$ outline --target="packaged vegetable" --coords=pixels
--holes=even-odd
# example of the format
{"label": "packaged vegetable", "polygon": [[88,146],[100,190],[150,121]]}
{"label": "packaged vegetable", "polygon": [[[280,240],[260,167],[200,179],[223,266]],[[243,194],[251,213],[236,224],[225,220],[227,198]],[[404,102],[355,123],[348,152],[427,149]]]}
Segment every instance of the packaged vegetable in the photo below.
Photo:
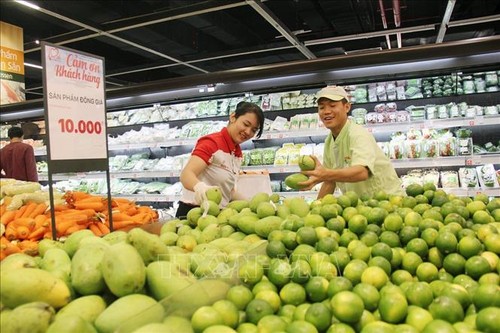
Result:
{"label": "packaged vegetable", "polygon": [[499,185],[498,180],[496,176],[496,172],[493,164],[486,164],[482,166],[477,166],[476,169],[479,181],[481,186],[484,187],[499,187]]}
{"label": "packaged vegetable", "polygon": [[476,169],[472,167],[464,167],[459,169],[459,175],[460,183],[462,188],[474,188],[478,187],[478,181],[476,171]]}
{"label": "packaged vegetable", "polygon": [[459,186],[459,182],[458,173],[455,171],[441,171],[440,174],[441,184],[443,188],[458,188]]}

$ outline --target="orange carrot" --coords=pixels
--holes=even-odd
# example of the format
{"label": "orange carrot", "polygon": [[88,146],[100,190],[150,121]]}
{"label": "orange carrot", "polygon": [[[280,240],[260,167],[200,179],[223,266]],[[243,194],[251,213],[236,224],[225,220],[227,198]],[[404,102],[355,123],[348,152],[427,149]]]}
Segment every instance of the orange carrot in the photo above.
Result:
{"label": "orange carrot", "polygon": [[132,217],[129,215],[124,213],[120,213],[121,212],[117,213],[112,213],[113,221],[123,221],[132,220]]}
{"label": "orange carrot", "polygon": [[60,221],[56,221],[56,226],[57,234],[60,236],[65,235],[68,229],[73,226],[76,225],[73,221],[69,220],[58,220]]}
{"label": "orange carrot", "polygon": [[58,205],[54,205],[54,209],[56,212],[61,211],[65,211],[70,209],[71,208],[67,205],[63,204],[56,204]]}
{"label": "orange carrot", "polygon": [[82,225],[76,224],[66,229],[65,234],[65,235],[69,235],[77,231],[82,230],[87,228],[87,225]]}
{"label": "orange carrot", "polygon": [[34,229],[36,229],[43,226],[44,227],[46,227],[50,225],[50,218],[46,218],[48,217],[44,215],[39,215],[34,218],[35,224]]}
{"label": "orange carrot", "polygon": [[22,226],[18,226],[16,231],[17,231],[18,240],[19,239],[23,240],[27,238],[29,238],[28,237],[30,233],[30,229],[26,226],[24,226],[20,225]]}
{"label": "orange carrot", "polygon": [[66,195],[70,196],[72,199],[76,201],[84,199],[90,197],[91,195],[85,192],[77,191],[74,191],[66,193]]}
{"label": "orange carrot", "polygon": [[116,230],[122,229],[127,227],[141,225],[141,224],[142,223],[130,220],[128,220],[126,221],[118,221],[113,223],[113,227],[115,231]]}
{"label": "orange carrot", "polygon": [[68,215],[60,215],[59,218],[67,221],[71,221],[75,223],[76,224],[83,224],[87,223],[89,219],[88,219],[87,215],[83,214],[72,214]]}
{"label": "orange carrot", "polygon": [[6,211],[0,218],[0,222],[5,225],[6,225],[13,220],[14,220],[15,216],[17,211]]}
{"label": "orange carrot", "polygon": [[15,219],[22,217],[22,216],[27,208],[27,207],[28,206],[24,205],[22,206],[16,211],[15,215]]}
{"label": "orange carrot", "polygon": [[5,237],[10,241],[17,239],[18,235],[17,234],[17,230],[13,225],[12,227],[10,223],[6,228],[5,233]]}
{"label": "orange carrot", "polygon": [[42,238],[45,233],[48,229],[47,227],[41,226],[34,230],[29,234],[27,238],[30,240],[36,241]]}
{"label": "orange carrot", "polygon": [[38,254],[38,242],[28,240],[24,240],[21,242],[19,242],[19,247],[22,251],[23,253],[34,256]]}
{"label": "orange carrot", "polygon": [[88,227],[94,234],[95,235],[101,237],[99,236],[103,236],[103,234],[98,226],[99,223],[90,223]]}
{"label": "orange carrot", "polygon": [[139,211],[135,205],[129,207],[125,210],[126,214],[131,215],[131,216],[137,214]]}
{"label": "orange carrot", "polygon": [[32,228],[35,226],[35,220],[32,218],[24,217],[20,217],[22,218],[18,218],[12,221],[11,224],[15,225],[16,227],[21,226],[25,226],[31,229]]}
{"label": "orange carrot", "polygon": [[105,235],[110,233],[110,230],[108,226],[107,226],[103,223],[98,222],[96,223],[98,227],[104,236]]}
{"label": "orange carrot", "polygon": [[18,245],[11,242],[9,242],[3,251],[6,256],[11,255],[9,254],[20,253],[21,251],[21,250]]}
{"label": "orange carrot", "polygon": [[25,204],[26,208],[23,213],[21,217],[29,217],[33,211],[37,208],[38,204],[33,202],[29,202],[31,203]]}
{"label": "orange carrot", "polygon": [[102,197],[96,196],[92,196],[78,200],[74,201],[77,202],[81,203],[96,202],[102,202],[104,199]]}
{"label": "orange carrot", "polygon": [[74,203],[75,208],[82,210],[87,209],[92,209],[98,212],[105,210],[105,206],[101,201],[85,202],[78,201]]}
{"label": "orange carrot", "polygon": [[3,216],[7,211],[7,206],[6,204],[2,204],[1,206],[0,204],[0,216]]}
{"label": "orange carrot", "polygon": [[26,216],[29,217],[34,218],[40,215],[44,214],[47,209],[47,205],[44,203],[39,203],[37,206],[30,215]]}

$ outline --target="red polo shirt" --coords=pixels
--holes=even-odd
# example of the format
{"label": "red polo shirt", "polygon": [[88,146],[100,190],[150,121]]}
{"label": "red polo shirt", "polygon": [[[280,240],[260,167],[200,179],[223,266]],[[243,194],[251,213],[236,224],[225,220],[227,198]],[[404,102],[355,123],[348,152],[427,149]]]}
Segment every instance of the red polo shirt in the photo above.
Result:
{"label": "red polo shirt", "polygon": [[0,174],[1,177],[17,179],[17,180],[38,182],[38,177],[33,147],[27,144],[20,142],[11,142],[0,150],[0,168],[6,175]]}

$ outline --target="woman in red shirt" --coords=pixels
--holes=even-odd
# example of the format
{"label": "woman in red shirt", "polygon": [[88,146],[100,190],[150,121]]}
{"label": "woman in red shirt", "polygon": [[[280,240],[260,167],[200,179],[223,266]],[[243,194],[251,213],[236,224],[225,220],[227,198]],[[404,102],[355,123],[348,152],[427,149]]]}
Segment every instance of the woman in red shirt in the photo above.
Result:
{"label": "woman in red shirt", "polygon": [[230,200],[240,198],[235,188],[236,182],[241,168],[242,154],[240,144],[251,139],[255,136],[260,137],[263,130],[264,116],[260,107],[253,103],[241,102],[230,116],[228,125],[219,132],[213,133],[200,138],[193,149],[190,159],[180,174],[180,180],[183,186],[183,192],[176,215],[176,217],[185,217],[191,208],[199,206],[206,197],[205,193],[209,188],[217,187],[221,190],[222,196],[221,206],[225,206]]}

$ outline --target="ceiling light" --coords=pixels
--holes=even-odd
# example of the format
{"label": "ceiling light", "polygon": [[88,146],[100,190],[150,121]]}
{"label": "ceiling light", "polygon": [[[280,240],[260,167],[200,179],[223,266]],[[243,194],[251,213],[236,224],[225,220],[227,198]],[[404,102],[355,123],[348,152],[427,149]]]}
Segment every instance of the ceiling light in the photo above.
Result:
{"label": "ceiling light", "polygon": [[24,64],[25,66],[39,69],[43,69],[43,67],[39,65],[28,63],[25,62]]}
{"label": "ceiling light", "polygon": [[35,40],[35,42],[38,46],[40,43],[40,41],[38,40],[39,39]]}
{"label": "ceiling light", "polygon": [[36,10],[40,10],[41,8],[39,6],[29,2],[21,0],[15,0],[15,2],[16,2],[23,5],[31,8]]}

